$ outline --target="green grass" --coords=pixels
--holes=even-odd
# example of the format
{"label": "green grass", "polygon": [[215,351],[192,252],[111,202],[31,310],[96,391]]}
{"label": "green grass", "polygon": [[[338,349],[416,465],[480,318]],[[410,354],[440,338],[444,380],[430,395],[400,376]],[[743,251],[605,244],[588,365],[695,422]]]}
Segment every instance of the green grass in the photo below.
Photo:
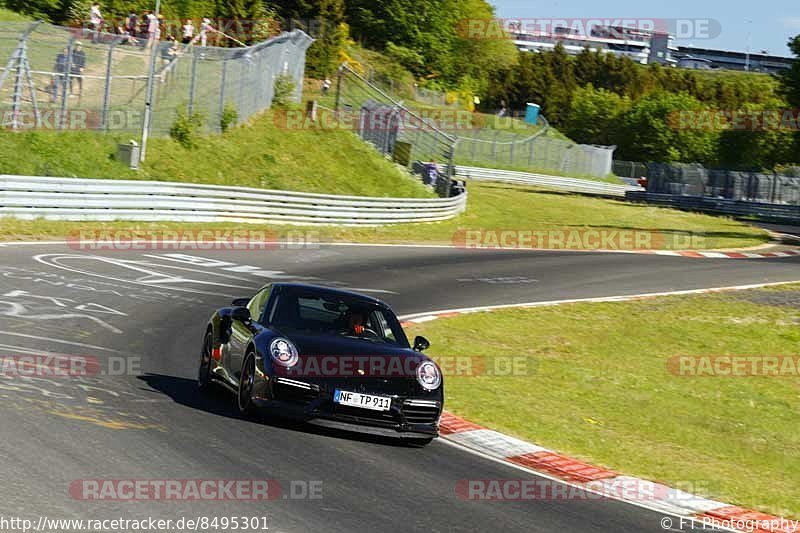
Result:
{"label": "green grass", "polygon": [[0,22],[21,22],[30,21],[30,18],[18,13],[2,7],[0,7]]}
{"label": "green grass", "polygon": [[[455,219],[438,223],[404,224],[363,228],[341,227],[321,227],[307,228],[322,241],[335,240],[374,243],[431,243],[444,244],[463,243],[464,231],[469,230],[530,230],[579,231],[591,228],[613,231],[621,229],[654,233],[665,238],[661,247],[686,249],[691,248],[712,249],[755,246],[768,241],[769,237],[765,231],[724,218],[550,191],[498,184],[469,183],[468,210]],[[136,227],[163,228],[191,227],[184,224],[136,224],[129,222],[106,224],[93,222],[77,223],[39,221],[22,221],[7,219],[0,224],[0,238],[13,240],[63,236],[70,231],[81,228],[97,229],[101,227],[123,229]],[[269,226],[280,234],[289,230],[304,231],[301,227]],[[238,226],[264,230],[267,226]],[[223,228],[224,224],[206,227]]]}
{"label": "green grass", "polygon": [[[424,335],[433,342],[429,354],[436,356],[505,356],[526,358],[525,370],[513,375],[450,376],[446,381],[446,409],[480,424],[621,472],[678,486],[708,487],[707,496],[785,516],[800,516],[800,435],[798,431],[799,377],[696,377],[676,375],[667,370],[668,358],[681,355],[800,355],[800,285],[761,291],[682,297],[669,297],[626,303],[586,303],[534,309],[472,314],[410,326],[410,335]],[[767,305],[766,299],[780,295],[784,305]]]}
{"label": "green grass", "polygon": [[194,149],[186,149],[169,138],[151,138],[144,167],[138,172],[132,171],[115,160],[116,144],[129,141],[130,136],[110,135],[81,131],[0,132],[0,173],[8,174],[127,179],[145,179],[244,186],[297,191],[401,197],[429,197],[434,195],[403,169],[388,161],[350,132],[312,129],[287,129],[276,115],[269,113],[223,135],[198,136]]}

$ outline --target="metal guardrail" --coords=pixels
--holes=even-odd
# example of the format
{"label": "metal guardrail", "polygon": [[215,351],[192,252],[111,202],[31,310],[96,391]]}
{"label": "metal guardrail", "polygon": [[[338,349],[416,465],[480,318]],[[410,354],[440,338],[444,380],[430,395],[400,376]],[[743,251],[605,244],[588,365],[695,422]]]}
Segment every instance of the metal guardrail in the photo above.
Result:
{"label": "metal guardrail", "polygon": [[155,221],[218,222],[359,225],[442,221],[454,217],[466,209],[467,194],[451,198],[388,198],[332,195],[224,186],[151,181],[90,179],[0,175],[0,215],[27,219],[42,218],[53,220],[122,220]]}
{"label": "metal guardrail", "polygon": [[673,195],[640,191],[629,191],[626,195],[627,200],[691,211],[696,211],[745,217],[754,217],[769,220],[787,221],[795,223],[800,222],[800,205],[774,204],[725,199],[710,197]]}
{"label": "metal guardrail", "polygon": [[583,194],[624,198],[627,191],[642,191],[642,187],[629,185],[619,185],[584,179],[570,178],[523,172],[476,167],[456,166],[456,176],[479,181],[494,181],[555,188]]}

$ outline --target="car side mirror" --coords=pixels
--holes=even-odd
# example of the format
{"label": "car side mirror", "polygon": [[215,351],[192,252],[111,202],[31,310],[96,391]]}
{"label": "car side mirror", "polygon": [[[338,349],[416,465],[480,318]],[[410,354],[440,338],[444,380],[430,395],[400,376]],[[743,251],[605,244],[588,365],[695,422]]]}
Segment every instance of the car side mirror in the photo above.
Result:
{"label": "car side mirror", "polygon": [[231,315],[232,319],[243,323],[247,323],[251,321],[251,315],[249,309],[245,307],[237,307],[232,310]]}
{"label": "car side mirror", "polygon": [[424,351],[430,347],[430,342],[426,338],[421,336],[417,336],[414,341],[414,345],[413,349],[416,351]]}
{"label": "car side mirror", "polygon": [[250,300],[250,298],[244,297],[242,298],[237,298],[232,301],[231,304],[234,307],[246,307]]}

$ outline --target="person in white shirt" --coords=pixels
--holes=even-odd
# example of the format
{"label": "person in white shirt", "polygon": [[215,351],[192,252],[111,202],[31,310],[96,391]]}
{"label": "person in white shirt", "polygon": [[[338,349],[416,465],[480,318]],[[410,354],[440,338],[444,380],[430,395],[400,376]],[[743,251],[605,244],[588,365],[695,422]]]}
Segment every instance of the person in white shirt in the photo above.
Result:
{"label": "person in white shirt", "polygon": [[159,38],[159,24],[158,19],[154,13],[148,10],[145,17],[147,22],[147,48],[151,47]]}
{"label": "person in white shirt", "polygon": [[99,3],[96,2],[91,5],[89,16],[89,25],[92,32],[92,41],[96,43],[99,37],[99,32],[101,31],[103,23],[103,18],[101,12]]}
{"label": "person in white shirt", "polygon": [[182,28],[182,44],[189,44],[193,40],[194,36],[195,28],[191,19],[187,19],[185,23]]}
{"label": "person in white shirt", "polygon": [[200,34],[201,47],[207,47],[207,41],[208,33],[215,31],[211,24],[211,20],[207,18],[203,18],[201,25]]}

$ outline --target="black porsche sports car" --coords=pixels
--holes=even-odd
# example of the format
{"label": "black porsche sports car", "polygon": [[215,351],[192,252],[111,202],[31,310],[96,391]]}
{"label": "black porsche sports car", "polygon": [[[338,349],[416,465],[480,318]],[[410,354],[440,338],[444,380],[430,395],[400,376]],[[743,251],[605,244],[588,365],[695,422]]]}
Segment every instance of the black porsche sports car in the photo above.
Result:
{"label": "black porsche sports car", "polygon": [[412,349],[396,316],[386,304],[376,299],[347,291],[296,283],[274,283],[264,287],[253,297],[234,300],[232,306],[220,309],[210,318],[204,338],[198,382],[202,390],[216,382],[236,393],[239,410],[248,415],[258,411],[341,429],[414,439],[417,444],[425,444],[438,435],[438,425],[443,406],[443,382],[441,369],[421,352],[430,346],[425,338],[417,336]]}

